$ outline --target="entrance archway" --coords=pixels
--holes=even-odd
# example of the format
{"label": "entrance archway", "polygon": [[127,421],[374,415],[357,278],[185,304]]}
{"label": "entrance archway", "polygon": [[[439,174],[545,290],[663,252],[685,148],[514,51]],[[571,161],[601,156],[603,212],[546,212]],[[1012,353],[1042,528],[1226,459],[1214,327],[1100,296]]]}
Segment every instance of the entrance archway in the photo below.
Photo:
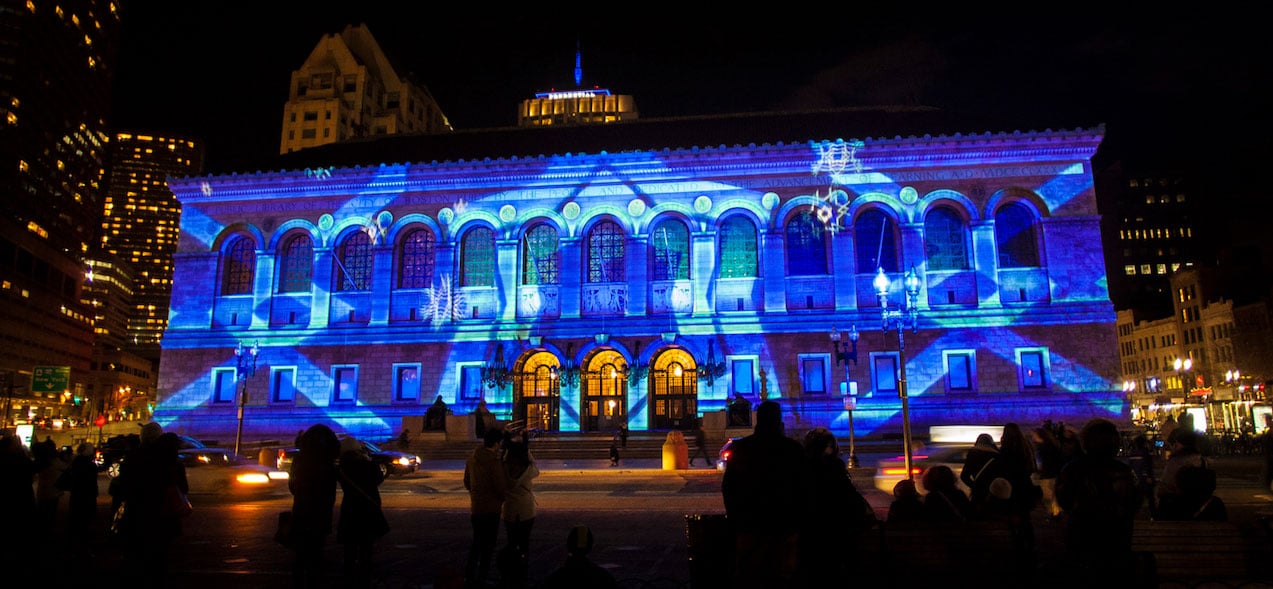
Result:
{"label": "entrance archway", "polygon": [[663,352],[655,359],[650,381],[651,402],[650,407],[650,424],[652,429],[670,429],[687,430],[694,429],[698,424],[697,411],[697,367],[693,357],[681,348],[673,348]]}
{"label": "entrance archway", "polygon": [[548,431],[555,431],[559,428],[560,386],[558,380],[551,375],[560,363],[556,356],[546,351],[539,351],[528,357],[516,373],[513,385],[513,408],[512,415],[514,423],[522,423],[527,430]]}
{"label": "entrance archway", "polygon": [[627,371],[628,365],[625,358],[618,352],[612,349],[606,348],[594,352],[585,362],[581,380],[581,431],[614,431],[627,424]]}

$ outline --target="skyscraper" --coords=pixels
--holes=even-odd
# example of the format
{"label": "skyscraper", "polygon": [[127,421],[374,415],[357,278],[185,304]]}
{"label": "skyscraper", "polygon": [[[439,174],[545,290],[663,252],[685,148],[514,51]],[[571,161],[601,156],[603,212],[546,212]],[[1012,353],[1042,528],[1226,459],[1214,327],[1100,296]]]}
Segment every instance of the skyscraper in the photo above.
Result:
{"label": "skyscraper", "polygon": [[427,88],[404,70],[395,67],[381,49],[365,25],[346,27],[341,33],[323,36],[301,67],[292,73],[288,100],[284,107],[280,154],[355,138],[410,133],[438,133],[451,131],[451,126]]}
{"label": "skyscraper", "polygon": [[159,341],[167,324],[172,275],[172,258],[178,238],[181,206],[167,186],[167,178],[197,175],[203,171],[203,146],[192,139],[139,133],[120,132],[111,146],[111,167],[102,223],[102,249],[132,265],[135,277],[135,292],[132,298],[132,310],[129,314],[125,346],[157,362],[159,355]]}
{"label": "skyscraper", "polygon": [[[116,4],[107,0],[32,0],[6,3],[0,9],[0,189],[6,197],[0,227],[0,328],[0,373],[12,387],[12,412],[3,416],[6,423],[15,415],[30,417],[78,414],[79,409],[68,406],[69,399],[81,398],[86,386],[93,341],[91,314],[80,302],[85,276],[83,257],[98,241],[103,194],[110,88],[119,22]],[[65,367],[68,378],[41,379],[38,387],[32,387],[37,366]]]}

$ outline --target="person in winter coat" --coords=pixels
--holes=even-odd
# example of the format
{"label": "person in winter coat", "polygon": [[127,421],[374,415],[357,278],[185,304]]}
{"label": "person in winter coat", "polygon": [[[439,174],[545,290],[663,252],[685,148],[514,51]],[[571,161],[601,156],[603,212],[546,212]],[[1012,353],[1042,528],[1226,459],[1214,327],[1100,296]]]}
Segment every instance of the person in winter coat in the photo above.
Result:
{"label": "person in winter coat", "polygon": [[1076,582],[1100,578],[1104,586],[1129,586],[1133,581],[1131,574],[1133,521],[1143,502],[1132,468],[1118,458],[1121,436],[1116,425],[1109,420],[1097,418],[1086,423],[1078,436],[1082,445],[1082,454],[1064,466],[1057,480],[1056,489],[1058,502],[1068,515],[1065,546],[1073,565],[1068,569]]}
{"label": "person in winter coat", "polygon": [[811,474],[811,498],[799,538],[799,561],[802,585],[808,587],[830,587],[843,580],[854,569],[859,535],[875,524],[875,516],[869,504],[851,480],[834,434],[824,426],[809,430],[804,439],[804,447]]}
{"label": "person in winter coat", "polygon": [[958,523],[968,521],[971,513],[971,506],[968,496],[957,485],[958,479],[951,468],[945,465],[935,465],[923,473],[922,482],[927,493],[923,500],[923,520],[934,523]]}
{"label": "person in winter coat", "polygon": [[372,580],[372,544],[389,532],[389,525],[382,510],[379,486],[385,477],[379,466],[372,462],[364,445],[356,438],[348,437],[341,440],[338,470],[338,478],[342,493],[339,521],[337,527],[337,542],[344,546],[344,572],[351,579],[363,585],[369,585]]}
{"label": "person in winter coat", "polygon": [[529,450],[529,441],[523,432],[519,440],[506,441],[504,464],[509,484],[509,489],[504,500],[501,513],[508,542],[497,560],[501,573],[501,586],[508,588],[521,588],[527,585],[530,538],[536,515],[536,500],[532,481],[541,474]]}
{"label": "person in winter coat", "polygon": [[993,464],[999,456],[999,450],[994,441],[993,437],[988,433],[981,433],[977,437],[973,448],[968,452],[963,469],[960,474],[960,478],[970,490],[970,499],[974,505],[980,504],[985,498],[988,493],[988,485],[996,476],[990,470],[999,466]]}
{"label": "person in winter coat", "polygon": [[293,547],[297,553],[293,572],[295,587],[316,587],[324,584],[323,573],[324,565],[323,552],[326,539],[332,532],[337,480],[336,462],[340,451],[340,442],[331,428],[323,424],[316,424],[304,431],[290,471],[289,489],[293,497],[292,515]]}
{"label": "person in winter coat", "polygon": [[92,525],[96,517],[96,505],[99,492],[97,466],[95,462],[95,448],[91,443],[83,442],[78,447],[66,475],[69,498],[68,505],[67,536],[72,549],[72,558],[87,556],[94,537]]}
{"label": "person in winter coat", "polygon": [[734,442],[729,464],[722,478],[721,489],[726,515],[735,529],[735,567],[732,587],[741,589],[785,587],[794,586],[798,573],[799,528],[804,519],[810,492],[809,476],[803,445],[785,434],[780,404],[768,399],[758,406],[753,433]]}
{"label": "person in winter coat", "polygon": [[486,586],[497,541],[503,503],[509,488],[508,477],[499,454],[499,447],[504,439],[504,432],[495,428],[488,428],[483,434],[483,442],[467,460],[462,482],[470,496],[470,520],[473,536],[466,562],[465,580],[467,587],[482,588]]}
{"label": "person in winter coat", "polygon": [[189,492],[184,464],[178,460],[179,440],[174,433],[153,433],[161,430],[157,423],[148,423],[145,427],[155,426],[151,431],[143,430],[141,445],[126,456],[120,466],[119,478],[125,510],[125,523],[123,533],[125,548],[125,575],[133,582],[133,586],[162,587],[168,584],[166,577],[173,540],[181,534],[180,516],[164,512],[165,495],[169,487],[174,485],[184,493]]}

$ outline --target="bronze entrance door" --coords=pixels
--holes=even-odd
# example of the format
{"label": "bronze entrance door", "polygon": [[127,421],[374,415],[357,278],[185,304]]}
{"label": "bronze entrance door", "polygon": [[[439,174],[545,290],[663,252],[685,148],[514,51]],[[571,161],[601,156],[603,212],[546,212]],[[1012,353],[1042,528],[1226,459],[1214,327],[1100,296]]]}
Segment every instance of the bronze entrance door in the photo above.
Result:
{"label": "bronze entrance door", "polygon": [[627,364],[622,355],[613,350],[602,350],[593,355],[587,362],[587,366],[581,378],[581,430],[586,431],[615,431],[627,423],[626,409],[627,401]]}
{"label": "bronze entrance door", "polygon": [[556,431],[559,427],[558,415],[560,403],[560,391],[558,379],[552,377],[552,368],[558,364],[556,357],[549,353],[535,353],[528,359],[514,381],[513,402],[513,422],[523,424],[526,429],[536,431]]}
{"label": "bronze entrance door", "polygon": [[692,358],[684,350],[673,349],[663,353],[656,359],[650,383],[651,389],[651,408],[650,423],[652,429],[665,429],[688,430],[693,429],[698,426],[697,407],[697,372]]}

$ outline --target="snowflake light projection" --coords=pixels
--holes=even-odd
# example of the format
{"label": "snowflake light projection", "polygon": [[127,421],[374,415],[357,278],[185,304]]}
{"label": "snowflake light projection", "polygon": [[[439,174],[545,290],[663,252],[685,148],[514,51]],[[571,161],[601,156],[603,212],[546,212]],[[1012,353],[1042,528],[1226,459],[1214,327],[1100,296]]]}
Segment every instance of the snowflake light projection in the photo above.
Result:
{"label": "snowflake light projection", "polygon": [[463,292],[453,287],[451,275],[445,275],[440,278],[439,286],[425,289],[424,294],[424,300],[422,305],[424,318],[429,318],[433,326],[439,326],[446,322],[462,319],[465,315],[467,302]]}
{"label": "snowflake light projection", "polygon": [[864,146],[864,142],[857,140],[846,142],[842,139],[838,139],[834,142],[824,142],[815,146],[819,157],[812,165],[812,172],[815,176],[821,172],[828,172],[831,182],[825,197],[818,190],[813,196],[821,202],[809,205],[811,210],[823,224],[823,228],[833,234],[843,228],[841,222],[847,215],[851,199],[845,190],[836,188],[836,178],[847,170],[857,174],[863,171],[864,165],[856,156],[856,151]]}

